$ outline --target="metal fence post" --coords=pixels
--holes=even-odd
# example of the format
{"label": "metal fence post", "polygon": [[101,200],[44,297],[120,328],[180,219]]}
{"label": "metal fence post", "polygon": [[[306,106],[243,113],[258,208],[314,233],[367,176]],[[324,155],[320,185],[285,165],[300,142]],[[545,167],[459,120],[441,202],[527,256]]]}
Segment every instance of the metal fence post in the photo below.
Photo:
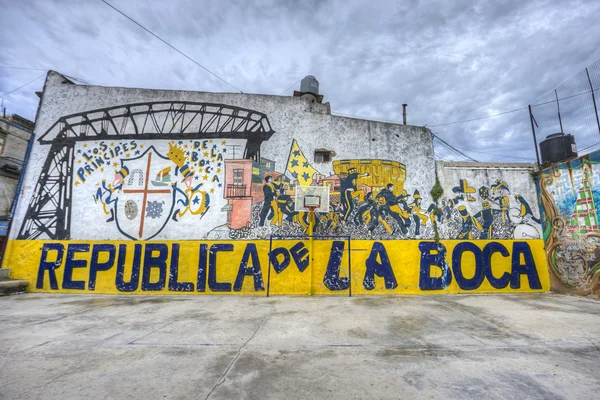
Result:
{"label": "metal fence post", "polygon": [[541,168],[538,146],[537,142],[535,129],[534,124],[534,117],[533,117],[531,105],[528,106],[530,117],[530,119],[533,137],[537,160],[538,168]]}
{"label": "metal fence post", "polygon": [[595,98],[594,89],[589,75],[588,68],[585,68],[586,73],[590,87],[595,113],[595,115],[599,132],[600,135],[600,122],[598,114],[598,111]]}

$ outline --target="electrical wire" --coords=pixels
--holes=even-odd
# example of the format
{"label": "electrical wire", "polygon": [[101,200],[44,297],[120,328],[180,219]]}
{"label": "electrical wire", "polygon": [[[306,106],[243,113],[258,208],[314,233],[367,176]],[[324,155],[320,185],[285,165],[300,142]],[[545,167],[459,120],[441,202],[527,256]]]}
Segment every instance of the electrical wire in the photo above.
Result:
{"label": "electrical wire", "polygon": [[460,120],[442,124],[431,125],[428,127],[436,127],[447,126],[462,123],[477,121],[495,117],[528,109],[528,107],[523,107],[521,108],[520,108],[491,115],[483,117],[473,118],[475,119]]}
{"label": "electrical wire", "polygon": [[115,7],[111,4],[104,0],[99,0],[101,1],[131,21],[150,34],[174,50],[206,71],[240,93],[244,93],[242,91],[225,80],[187,55],[151,31]]}
{"label": "electrical wire", "polygon": [[454,145],[456,148],[471,152],[479,153],[499,157],[517,159],[526,160],[530,161],[534,160],[532,156],[532,158],[519,157],[502,155],[486,152],[475,150]]}
{"label": "electrical wire", "polygon": [[1,96],[3,97],[8,95],[16,91],[21,89],[26,86],[34,82],[40,78],[46,75],[46,73],[43,74],[28,82],[8,92],[1,94],[0,95]]}
{"label": "electrical wire", "polygon": [[279,94],[280,96],[282,95],[294,86],[298,84],[300,81],[301,83],[302,78],[300,79],[291,85]]}
{"label": "electrical wire", "polygon": [[449,148],[458,153],[464,157],[474,162],[478,162],[477,160],[469,156],[457,149],[452,146],[438,136],[436,134],[432,133],[432,136],[440,142],[442,143]]}
{"label": "electrical wire", "polygon": [[28,70],[45,71],[47,71],[47,69],[33,68],[22,67],[8,66],[0,66],[0,68],[5,69],[11,69]]}

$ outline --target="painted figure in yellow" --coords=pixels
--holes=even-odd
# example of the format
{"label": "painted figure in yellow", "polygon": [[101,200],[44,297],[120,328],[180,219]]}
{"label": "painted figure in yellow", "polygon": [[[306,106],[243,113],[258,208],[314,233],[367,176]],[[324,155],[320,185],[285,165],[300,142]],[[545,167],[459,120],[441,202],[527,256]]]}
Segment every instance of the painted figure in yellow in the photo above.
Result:
{"label": "painted figure in yellow", "polygon": [[481,230],[480,239],[485,239],[487,240],[492,239],[493,229],[493,216],[499,212],[498,210],[493,210],[491,204],[489,200],[489,190],[486,186],[482,186],[479,190],[479,196],[482,201],[482,210],[481,210],[475,214],[475,218],[480,218],[483,222],[482,228]]}
{"label": "painted figure in yellow", "polygon": [[295,214],[293,218],[294,223],[298,223],[299,224],[306,230],[308,226],[306,225],[304,221],[306,212],[302,211],[300,211]]}
{"label": "painted figure in yellow", "polygon": [[377,204],[371,211],[368,215],[367,221],[366,222],[368,226],[370,224],[369,230],[372,232],[378,226],[378,222],[382,224],[387,232],[391,234],[393,233],[393,230],[387,222],[384,217],[382,210],[388,208],[384,197],[377,198]]}
{"label": "painted figure in yellow", "polygon": [[461,230],[458,235],[457,239],[472,239],[472,231],[473,227],[474,227],[481,232],[482,228],[479,222],[476,218],[472,217],[468,211],[465,206],[459,206],[458,208],[459,214],[462,220]]}
{"label": "painted figure in yellow", "polygon": [[476,200],[477,199],[470,194],[472,194],[476,192],[475,188],[474,187],[470,187],[467,180],[465,179],[461,179],[459,180],[459,184],[458,186],[453,188],[452,191],[455,193],[459,193],[463,195],[466,195],[466,201],[471,201],[471,202]]}
{"label": "painted figure in yellow", "polygon": [[358,202],[361,203],[364,201],[364,191],[360,190],[357,190],[357,182],[359,177],[366,177],[370,175],[366,173],[359,175],[355,167],[348,170],[348,175],[340,180],[341,197],[341,201],[343,213],[343,220],[347,221],[354,208],[354,199],[358,197]]}
{"label": "painted figure in yellow", "polygon": [[415,235],[420,235],[420,225],[425,226],[429,218],[426,214],[422,212],[421,207],[421,203],[422,199],[418,190],[415,190],[413,197],[414,202],[411,205],[411,213],[415,222]]}
{"label": "painted figure in yellow", "polygon": [[492,187],[494,195],[494,202],[499,206],[502,217],[503,225],[509,221],[509,217],[508,212],[510,208],[510,200],[508,196],[510,193],[507,182],[501,181],[497,181]]}
{"label": "painted figure in yellow", "polygon": [[192,215],[202,215],[208,210],[210,202],[210,198],[209,194],[205,191],[195,190],[196,188],[189,187],[185,189],[184,193],[188,201],[182,202],[185,207],[181,210],[177,209],[173,215],[173,220],[177,221],[177,218],[183,216],[188,212]]}
{"label": "painted figure in yellow", "polygon": [[335,231],[336,229],[339,225],[340,216],[337,212],[333,211],[328,211],[330,212],[324,213],[319,217],[319,218],[324,225],[324,229],[325,231],[330,230]]}
{"label": "painted figure in yellow", "polygon": [[382,189],[376,197],[376,200],[379,201],[387,212],[389,214],[395,219],[399,227],[404,234],[408,233],[408,228],[410,224],[408,218],[408,214],[407,210],[400,207],[400,201],[398,197],[394,195],[394,186],[391,182],[385,187],[387,188]]}
{"label": "painted figure in yellow", "polygon": [[169,151],[166,156],[178,167],[179,171],[183,177],[182,183],[183,182],[187,188],[190,188],[193,182],[194,170],[190,168],[186,161],[185,151],[177,146],[169,142]]}
{"label": "painted figure in yellow", "polygon": [[277,204],[277,208],[275,211],[275,215],[271,221],[271,225],[276,225],[280,227],[283,225],[284,215],[287,222],[292,222],[295,214],[294,208],[294,204],[289,195],[280,194],[276,200]]}

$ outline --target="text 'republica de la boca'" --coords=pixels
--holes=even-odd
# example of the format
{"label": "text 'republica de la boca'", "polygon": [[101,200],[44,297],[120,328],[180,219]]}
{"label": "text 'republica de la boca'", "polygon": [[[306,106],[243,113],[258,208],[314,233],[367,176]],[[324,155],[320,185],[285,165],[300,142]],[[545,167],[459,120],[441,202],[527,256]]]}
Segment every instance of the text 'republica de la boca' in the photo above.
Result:
{"label": "text 'republica de la boca'", "polygon": [[528,291],[544,291],[549,289],[549,279],[542,241],[360,241],[296,241],[286,240],[271,244],[267,241],[197,242],[193,241],[171,242],[38,242],[34,251],[27,251],[25,266],[17,268],[18,277],[31,280],[31,291],[86,291],[100,293],[215,293],[262,294],[268,285],[272,292],[284,294],[305,294],[309,286],[312,294],[345,293],[350,289],[354,293],[404,293]]}

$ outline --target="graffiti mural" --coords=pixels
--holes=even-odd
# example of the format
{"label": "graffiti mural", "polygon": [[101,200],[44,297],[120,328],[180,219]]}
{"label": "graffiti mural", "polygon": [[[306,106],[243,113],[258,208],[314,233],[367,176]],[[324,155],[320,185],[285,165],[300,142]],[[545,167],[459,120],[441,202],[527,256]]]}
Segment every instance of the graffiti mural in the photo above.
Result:
{"label": "graffiti mural", "polygon": [[[41,99],[33,146],[8,242],[5,259],[12,277],[29,280],[29,291],[120,293],[327,294],[443,293],[545,291],[549,286],[535,186],[529,164],[442,163],[435,160],[431,131],[425,127],[369,121],[332,115],[330,105],[301,97],[116,88],[70,84],[64,76],[50,70]],[[569,212],[569,234],[592,236],[597,225],[590,182],[582,184],[577,209]]]}
{"label": "graffiti mural", "polygon": [[[60,117],[38,140],[41,145],[51,145],[18,234],[18,239],[68,239],[72,237],[85,237],[103,239],[114,237],[116,229],[123,238],[138,240],[173,237],[166,228],[170,222],[183,218],[174,232],[186,232],[189,238],[201,238],[216,225],[224,225],[226,221],[219,209],[227,204],[223,197],[223,176],[226,159],[260,160],[260,145],[274,134],[266,115],[256,111],[220,104],[174,101],[129,104],[88,111]],[[114,223],[115,231],[109,225],[89,227],[79,223],[72,217],[91,213],[109,223]],[[212,222],[197,224],[199,217]],[[89,207],[91,197],[99,207]]]}
{"label": "graffiti mural", "polygon": [[[356,239],[383,238],[433,238],[429,207],[423,207],[419,188],[409,195],[404,187],[406,176],[406,166],[396,161],[365,159],[333,161],[334,174],[326,176],[305,156],[297,141],[293,140],[290,146],[288,159],[283,172],[277,171],[275,163],[268,159],[243,163],[226,160],[226,174],[228,207],[228,230],[218,227],[206,237],[216,239],[237,238],[252,239],[269,238],[271,234],[300,235],[308,233],[310,220],[308,213],[294,211],[296,186],[319,186],[328,187],[330,191],[330,203],[329,212],[315,212],[314,233],[323,234],[349,235]],[[235,163],[231,168],[227,167],[228,163]]]}
{"label": "graffiti mural", "polygon": [[600,200],[600,151],[587,156],[560,164],[550,169],[544,170],[538,182],[543,210],[542,220],[549,268],[553,279],[553,285],[557,290],[578,294],[600,293],[600,235],[596,205]]}
{"label": "graffiti mural", "polygon": [[[165,239],[268,239],[273,235],[305,235],[312,223],[314,234],[342,235],[357,239],[434,239],[439,231],[441,238],[468,240],[514,239],[525,240],[542,238],[538,215],[533,211],[530,198],[511,189],[511,183],[499,178],[477,183],[470,178],[459,177],[436,203],[430,198],[431,184],[421,179],[422,169],[390,159],[335,159],[326,164],[314,162],[294,137],[275,153],[262,153],[261,146],[275,133],[266,114],[228,105],[184,102],[155,102],[130,104],[74,114],[59,118],[40,138],[40,143],[51,147],[44,166],[22,224],[18,239],[34,239],[41,237],[56,239],[81,238],[103,240],[115,238],[134,240]],[[329,187],[329,210],[311,214],[296,211],[295,189],[299,186]],[[78,215],[87,215],[100,222],[91,229],[73,218]]]}
{"label": "graffiti mural", "polygon": [[[229,147],[236,146],[236,141],[222,140],[215,144],[213,139],[201,141],[181,141],[175,142],[153,141],[152,145],[147,147],[137,141],[121,142],[96,142],[76,146],[75,156],[76,174],[73,198],[84,202],[90,187],[95,188],[94,200],[107,217],[106,222],[114,224],[119,232],[128,239],[139,240],[149,240],[159,235],[168,223],[174,224],[188,219],[193,220],[197,230],[202,230],[201,219],[211,210],[211,197],[220,192],[223,185],[224,158]],[[76,212],[79,206],[76,202],[73,206]],[[77,233],[77,227],[73,227],[72,231]]]}
{"label": "graffiti mural", "polygon": [[500,179],[494,179],[488,182],[478,182],[484,184],[477,188],[469,183],[469,179],[459,179],[451,191],[452,196],[445,196],[440,200],[439,205],[430,205],[430,211],[435,210],[436,220],[442,237],[460,239],[480,239],[484,240],[497,239],[509,239],[528,240],[541,239],[542,235],[539,218],[535,215],[530,202],[537,202],[535,198],[528,201],[522,195],[512,190],[509,183]]}

